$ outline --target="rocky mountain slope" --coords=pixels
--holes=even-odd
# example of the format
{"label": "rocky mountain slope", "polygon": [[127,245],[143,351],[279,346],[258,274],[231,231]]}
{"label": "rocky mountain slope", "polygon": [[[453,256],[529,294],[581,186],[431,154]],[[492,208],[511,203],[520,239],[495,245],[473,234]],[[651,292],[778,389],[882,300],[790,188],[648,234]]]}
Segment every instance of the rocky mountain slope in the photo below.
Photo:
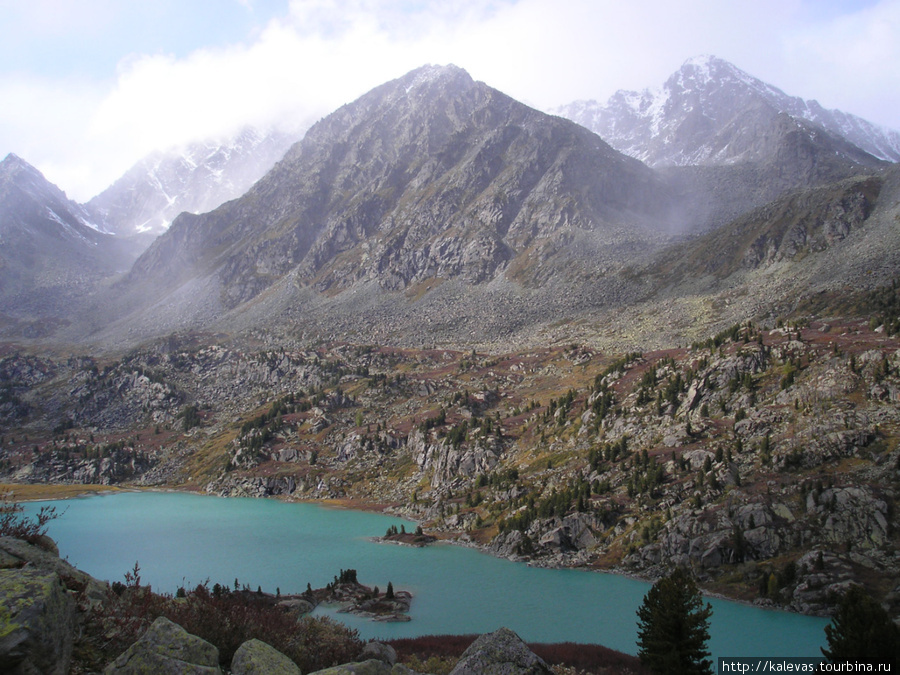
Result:
{"label": "rocky mountain slope", "polygon": [[0,423],[4,450],[0,470],[2,481],[178,486],[222,495],[346,500],[380,504],[420,521],[428,532],[481,546],[495,554],[544,564],[583,565],[654,575],[669,561],[689,563],[709,590],[806,612],[825,612],[849,582],[863,583],[898,614],[897,509],[900,425],[900,307],[895,283],[877,291],[831,298],[872,319],[824,318],[775,321],[769,328],[743,322],[688,347],[611,356],[581,344],[500,354],[334,344],[310,348],[284,341],[278,350],[217,340],[209,334],[172,337],[119,358],[46,358],[8,351],[0,363]]}
{"label": "rocky mountain slope", "polygon": [[594,131],[617,149],[652,166],[680,166],[702,164],[725,164],[768,157],[767,135],[780,114],[787,116],[812,139],[824,136],[840,155],[853,162],[863,161],[858,150],[879,159],[892,162],[900,161],[900,132],[883,128],[855,116],[835,110],[826,110],[819,103],[790,96],[717,57],[705,56],[690,59],[659,88],[654,90],[616,92],[604,105],[592,100],[574,102],[552,111]]}
{"label": "rocky mountain slope", "polygon": [[68,199],[60,189],[46,180],[39,171],[17,156],[10,154],[0,164],[0,314],[4,317],[1,330],[7,334],[37,337],[53,329],[53,324],[95,290],[98,282],[118,271],[125,271],[136,255],[128,244],[119,240],[95,222],[87,210]]}
{"label": "rocky mountain slope", "polygon": [[[720,79],[745,98],[740,119],[673,117],[671,132],[646,146],[664,159],[711,139],[693,165],[654,168],[614,150],[588,129],[528,108],[452,67],[424,67],[374,90],[319,122],[245,195],[204,214],[181,214],[116,285],[98,285],[115,270],[105,234],[85,225],[85,213],[16,157],[0,164],[0,266],[4,312],[18,311],[16,342],[0,342],[0,480],[19,483],[102,484],[176,487],[224,495],[341,500],[378,505],[419,520],[428,533],[536,564],[588,566],[654,576],[671,560],[690,565],[707,589],[761,604],[823,614],[850,583],[860,583],[899,616],[897,503],[900,471],[900,167],[883,163],[819,126],[771,106],[772,92],[726,70]],[[682,75],[678,113],[716,99],[690,87],[724,66],[709,62]],[[73,323],[53,328],[54,350],[24,339],[42,325],[24,314],[48,306]],[[25,290],[45,283],[53,303]]]}
{"label": "rocky mountain slope", "polygon": [[202,218],[186,218],[137,263],[131,277],[152,279],[185,273],[167,262],[176,247],[180,261],[216,272],[230,305],[250,299],[290,271],[302,285],[314,283],[319,290],[340,290],[359,280],[372,279],[387,289],[401,289],[433,279],[461,277],[475,283],[491,279],[502,266],[544,239],[559,240],[561,231],[603,231],[605,243],[614,245],[627,236],[616,231],[623,225],[650,228],[663,218],[668,205],[664,187],[647,168],[623,157],[576,126],[549,118],[477,82],[457,68],[426,67],[377,89],[318,123],[269,175],[239,201]]}
{"label": "rocky mountain slope", "polygon": [[107,343],[189,328],[242,331],[258,327],[397,344],[519,342],[544,339],[551,327],[636,306],[659,292],[650,276],[631,272],[652,267],[655,253],[683,234],[713,230],[794,190],[827,185],[858,175],[879,176],[887,165],[821,128],[760,105],[751,118],[740,118],[729,127],[741,140],[721,138],[722,146],[736,152],[728,166],[677,167],[655,171],[610,149],[601,139],[573,124],[533,111],[450,66],[422,68],[376,89],[323,120],[243,197],[207,214],[182,216],[137,262],[125,282],[99,304],[94,339]]}
{"label": "rocky mountain slope", "polygon": [[108,188],[85,204],[85,209],[110,230],[121,236],[137,238],[146,246],[167,229],[176,216],[183,212],[204,213],[229,200],[239,197],[280,159],[296,138],[280,132],[263,133],[253,128],[246,128],[232,138],[221,141],[212,139],[164,152],[157,152],[141,160]]}
{"label": "rocky mountain slope", "polygon": [[[449,283],[456,291],[477,294],[491,284],[510,287],[513,294],[566,286],[580,275],[598,277],[619,261],[644,256],[665,241],[672,203],[667,186],[647,167],[616,152],[591,133],[574,124],[530,109],[452,67],[425,67],[378,88],[315,125],[284,159],[243,197],[203,216],[184,215],[141,257],[115,294],[140,306],[140,312],[126,319],[130,330],[153,326],[157,331],[183,325],[208,325],[228,310],[249,316],[248,323],[296,323],[296,308],[330,309],[329,316],[340,321],[362,293],[369,308],[396,306],[395,314],[435,288]],[[449,314],[434,309],[428,314],[437,322],[462,320],[476,303],[468,303]],[[116,313],[132,313],[135,307],[119,303]],[[190,302],[189,313],[171,310]]]}

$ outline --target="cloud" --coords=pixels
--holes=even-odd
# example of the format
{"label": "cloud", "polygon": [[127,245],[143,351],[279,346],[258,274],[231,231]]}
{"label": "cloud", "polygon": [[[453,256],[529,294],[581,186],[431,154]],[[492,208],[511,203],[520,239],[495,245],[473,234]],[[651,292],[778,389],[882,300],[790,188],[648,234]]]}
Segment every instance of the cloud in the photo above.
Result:
{"label": "cloud", "polygon": [[785,60],[795,65],[793,71],[785,78],[794,93],[819,100],[823,105],[859,114],[873,121],[896,129],[900,127],[898,112],[900,106],[900,2],[889,0],[836,16],[832,20],[801,26],[787,36],[784,48]]}
{"label": "cloud", "polygon": [[17,76],[0,79],[0,98],[4,103],[0,108],[0,127],[3,131],[3,153],[13,152],[40,168],[48,178],[72,193],[82,188],[92,188],[95,184],[94,168],[98,158],[94,156],[93,147],[85,140],[84,131],[90,123],[92,112],[102,102],[103,91],[84,81],[64,81]]}
{"label": "cloud", "polygon": [[[475,77],[531,105],[545,109],[580,98],[604,100],[619,88],[638,89],[660,85],[687,58],[703,53],[715,54],[786,91],[898,126],[896,93],[885,96],[885,90],[900,91],[896,63],[900,63],[900,0],[885,0],[860,9],[853,3],[831,0],[828,13],[806,0],[760,0],[754,3],[724,3],[719,0],[635,0],[626,4],[615,0],[450,0],[441,3],[416,0],[292,0],[287,11],[245,31],[245,39],[178,51],[156,51],[120,56],[115,73],[102,82],[0,77],[2,137],[23,139],[15,151],[42,168],[50,178],[82,200],[92,197],[148,152],[197,139],[232,133],[243,125],[292,127],[299,130],[377,85],[426,63],[456,63]],[[242,15],[253,16],[257,1],[243,0]],[[893,99],[893,113],[884,103]]]}

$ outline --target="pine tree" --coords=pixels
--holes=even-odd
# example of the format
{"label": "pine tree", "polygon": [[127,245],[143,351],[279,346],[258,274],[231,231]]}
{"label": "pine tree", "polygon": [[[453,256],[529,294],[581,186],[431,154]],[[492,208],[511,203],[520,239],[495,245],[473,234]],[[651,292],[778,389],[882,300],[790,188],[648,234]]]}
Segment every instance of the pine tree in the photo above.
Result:
{"label": "pine tree", "polygon": [[710,654],[706,647],[709,636],[709,618],[713,611],[709,603],[704,606],[700,592],[688,572],[677,567],[670,575],[661,579],[650,589],[638,611],[638,655],[645,666],[658,675],[712,675]]}
{"label": "pine tree", "polygon": [[831,624],[824,628],[829,649],[822,648],[823,655],[831,662],[842,662],[847,661],[870,664],[887,663],[900,663],[900,630],[891,620],[887,612],[860,586],[854,584],[843,596]]}

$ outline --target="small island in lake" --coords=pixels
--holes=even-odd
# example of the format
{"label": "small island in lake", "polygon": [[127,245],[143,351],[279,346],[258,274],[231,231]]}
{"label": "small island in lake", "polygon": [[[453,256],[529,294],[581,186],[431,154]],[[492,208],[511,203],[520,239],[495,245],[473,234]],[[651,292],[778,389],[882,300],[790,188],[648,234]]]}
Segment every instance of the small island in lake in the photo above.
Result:
{"label": "small island in lake", "polygon": [[392,582],[388,582],[387,589],[382,593],[377,586],[371,588],[357,582],[357,570],[349,569],[340,571],[340,576],[335,577],[335,582],[326,587],[327,594],[323,601],[329,603],[339,603],[345,606],[339,611],[366,617],[376,621],[393,622],[401,622],[410,621],[409,611],[413,595],[407,591],[394,591]]}
{"label": "small island in lake", "polygon": [[[342,569],[333,582],[328,584],[323,588],[313,589],[308,583],[306,591],[298,594],[281,594],[280,589],[275,595],[263,592],[261,588],[255,592],[251,591],[248,586],[236,592],[243,596],[246,601],[259,605],[275,606],[285,611],[301,616],[311,613],[319,604],[340,605],[339,612],[355,614],[375,621],[388,622],[410,622],[409,612],[413,595],[407,591],[395,591],[392,582],[388,582],[387,586],[382,592],[378,586],[371,587],[358,583],[356,569]],[[220,595],[229,590],[217,584],[212,589],[213,595]]]}
{"label": "small island in lake", "polygon": [[356,614],[376,621],[389,622],[403,622],[410,621],[409,611],[413,595],[407,591],[394,591],[392,582],[388,582],[386,589],[382,592],[378,586],[371,587],[358,583],[356,569],[342,570],[326,587],[313,590],[309,584],[306,591],[297,595],[280,596],[279,606],[303,614],[309,613],[321,603],[342,605],[340,612]]}
{"label": "small island in lake", "polygon": [[418,525],[414,533],[407,533],[403,524],[399,530],[394,524],[387,529],[385,536],[380,539],[382,541],[421,547],[426,546],[437,541],[437,537],[430,535],[424,533],[421,526]]}

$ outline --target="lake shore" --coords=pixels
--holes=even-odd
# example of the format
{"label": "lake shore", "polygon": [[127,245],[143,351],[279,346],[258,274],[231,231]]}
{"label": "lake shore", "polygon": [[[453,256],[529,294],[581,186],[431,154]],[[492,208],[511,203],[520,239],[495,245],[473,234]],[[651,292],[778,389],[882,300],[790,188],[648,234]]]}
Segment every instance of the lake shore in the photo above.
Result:
{"label": "lake shore", "polygon": [[[81,484],[0,484],[0,494],[12,494],[12,501],[31,502],[74,499],[89,496],[127,492],[164,492],[181,493],[202,496],[213,496],[189,487],[149,487],[129,485],[120,486]],[[358,511],[395,516],[414,522],[408,515],[400,516],[390,510],[398,505],[389,503],[373,503],[358,499],[345,498],[339,499],[301,499],[274,497],[276,501],[287,503],[306,503],[334,509]],[[429,533],[432,540],[413,544],[410,540],[413,536],[391,538],[376,536],[372,538],[387,543],[415,546],[429,545],[440,542],[474,549],[491,556],[497,557],[494,551],[487,545],[448,531],[434,531]],[[552,561],[521,559],[513,560],[529,566],[550,569],[579,569],[611,574],[653,584],[656,578],[639,574],[618,566],[606,568],[587,565],[574,561],[570,564],[558,558]],[[829,615],[813,612],[806,614],[772,602],[757,602],[716,590],[705,589],[701,587],[704,596],[773,611],[779,611],[816,617],[826,617]]]}

